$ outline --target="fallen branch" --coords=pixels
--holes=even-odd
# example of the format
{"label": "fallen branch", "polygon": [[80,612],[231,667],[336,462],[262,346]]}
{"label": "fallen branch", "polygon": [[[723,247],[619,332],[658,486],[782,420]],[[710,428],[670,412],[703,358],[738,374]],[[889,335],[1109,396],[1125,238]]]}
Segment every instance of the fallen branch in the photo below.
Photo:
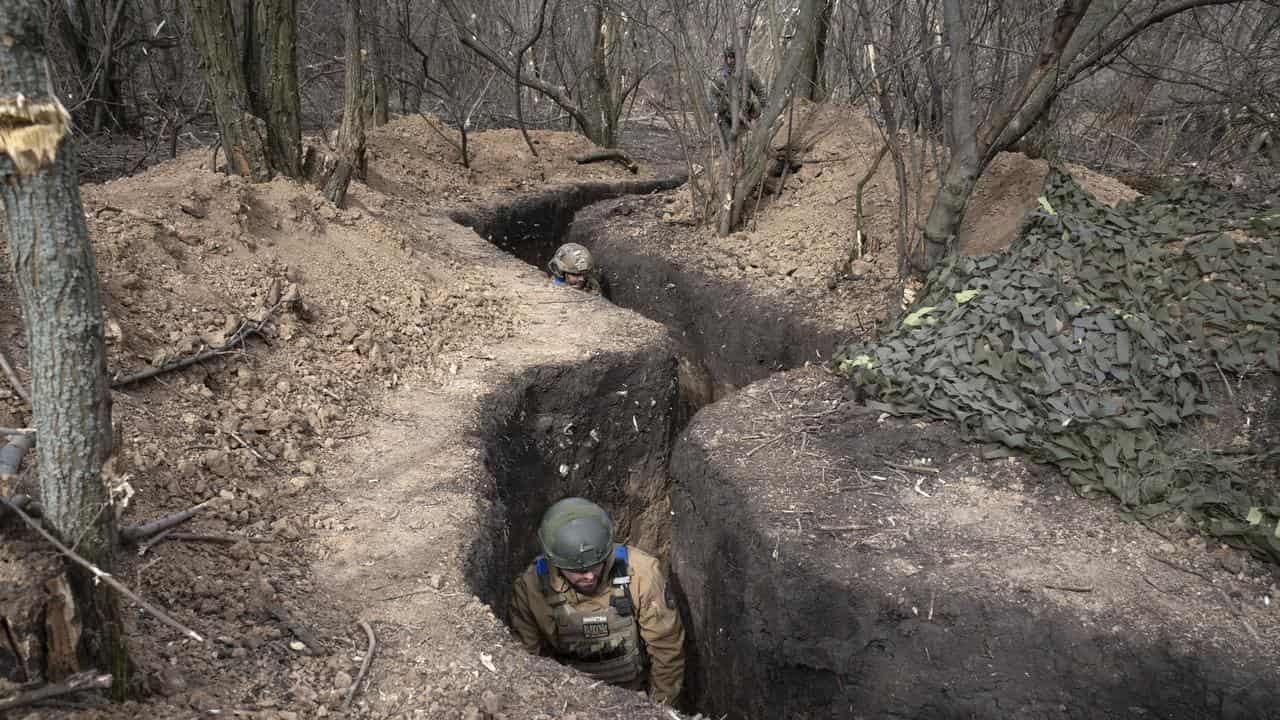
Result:
{"label": "fallen branch", "polygon": [[17,375],[7,354],[2,347],[0,349],[0,368],[4,373],[13,389],[26,403],[29,407],[33,407],[32,397],[27,391]]}
{"label": "fallen branch", "polygon": [[835,533],[840,532],[858,531],[876,529],[876,526],[856,525],[832,526],[822,526],[820,525],[816,528],[821,531],[831,532]]}
{"label": "fallen branch", "polygon": [[234,351],[251,335],[260,335],[262,329],[284,302],[280,301],[273,305],[259,322],[253,323],[244,321],[224,344],[216,348],[209,348],[193,355],[170,362],[157,368],[153,368],[112,381],[112,388],[117,389],[176,370],[191,366]]}
{"label": "fallen branch", "polygon": [[112,684],[112,676],[108,674],[98,674],[95,670],[74,674],[64,682],[56,684],[50,684],[28,692],[17,694],[8,698],[0,699],[0,713],[51,699],[60,697],[79,692],[91,690],[109,689]]}
{"label": "fallen branch", "polygon": [[25,455],[36,444],[34,435],[23,434],[14,436],[11,440],[0,449],[0,496],[9,496],[13,490],[12,485],[16,482],[20,466]]}
{"label": "fallen branch", "polygon": [[185,522],[192,518],[208,505],[210,501],[205,501],[186,510],[171,514],[149,522],[125,527],[119,531],[120,541],[126,544],[132,544],[151,537]]}
{"label": "fallen branch", "polygon": [[367,675],[377,644],[376,637],[372,628],[366,621],[361,620],[359,624],[366,634],[368,641],[368,646],[358,675],[346,693],[342,707],[344,711],[348,709],[354,697],[357,690]]}
{"label": "fallen branch", "polygon": [[745,453],[744,457],[749,457],[765,447],[772,444],[785,437],[785,433],[780,433],[772,438],[762,442]]}
{"label": "fallen branch", "polygon": [[18,514],[23,521],[57,549],[63,555],[92,573],[96,581],[104,582],[144,610],[172,628],[179,631],[185,636],[202,643],[205,639],[199,634],[179,622],[163,611],[153,606],[117,580],[110,574],[105,572],[67,547],[49,533],[25,512],[1,496],[0,503]]}
{"label": "fallen branch", "polygon": [[886,461],[885,465],[892,468],[904,471],[917,472],[929,474],[940,474],[940,470],[934,467],[906,464],[900,464]]}
{"label": "fallen branch", "polygon": [[572,159],[578,164],[585,164],[606,161],[615,161],[624,166],[630,172],[634,174],[638,172],[638,166],[627,154],[620,150],[614,149],[602,149],[573,156]]}
{"label": "fallen branch", "polygon": [[171,532],[164,536],[166,540],[190,542],[202,542],[222,544],[234,544],[242,541],[252,543],[265,544],[274,542],[268,538],[251,537],[223,534],[189,533],[181,533]]}

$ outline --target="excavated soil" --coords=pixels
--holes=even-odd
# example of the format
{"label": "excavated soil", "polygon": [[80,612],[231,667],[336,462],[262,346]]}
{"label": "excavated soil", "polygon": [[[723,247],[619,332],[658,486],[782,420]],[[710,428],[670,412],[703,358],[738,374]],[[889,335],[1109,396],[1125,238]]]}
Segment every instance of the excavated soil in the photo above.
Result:
{"label": "excavated soil", "polygon": [[[563,133],[533,133],[541,156],[534,159],[514,132],[475,134],[472,170],[459,167],[448,146],[414,117],[370,132],[371,184],[352,186],[347,210],[333,210],[314,190],[281,180],[258,186],[208,171],[206,152],[189,154],[133,177],[83,187],[85,209],[105,289],[109,366],[118,377],[222,341],[241,317],[259,318],[282,298],[297,295],[242,352],[116,391],[113,415],[120,442],[116,470],[133,491],[122,522],[139,522],[213,499],[213,505],[182,529],[244,538],[233,545],[173,542],[121,553],[116,573],[142,595],[212,640],[196,646],[135,609],[126,611],[138,679],[148,694],[144,700],[108,707],[81,696],[18,717],[187,717],[224,714],[268,720],[336,715],[363,659],[367,640],[357,621],[368,620],[378,639],[370,673],[353,703],[353,716],[539,718],[618,713],[630,717],[669,717],[639,695],[597,686],[521,650],[482,598],[500,602],[514,568],[533,553],[521,532],[539,510],[527,504],[567,491],[606,492],[601,483],[629,478],[611,498],[633,493],[637,513],[620,513],[638,545],[661,552],[661,478],[673,432],[668,419],[675,361],[661,326],[549,284],[546,278],[444,217],[452,208],[505,201],[544,183],[630,181],[635,176],[610,164],[578,166],[569,156],[591,149],[586,140]],[[6,519],[0,573],[34,589],[55,564],[52,552]],[[522,476],[515,468],[536,443],[548,443],[546,463],[577,446],[561,489],[548,482],[533,493],[534,465]],[[0,426],[29,425],[28,410],[5,384],[0,387]],[[0,317],[0,341],[26,366],[20,318]],[[615,400],[578,415],[574,404],[597,396]],[[12,282],[2,278],[0,300],[17,307]],[[319,655],[298,642],[298,634],[313,638]]]}
{"label": "excavated soil", "polygon": [[1267,601],[1275,593],[1274,576],[1235,553],[1208,555],[1198,537],[1185,541],[1121,520],[1109,501],[1087,502],[1072,496],[1056,472],[1015,459],[987,462],[948,425],[884,418],[847,399],[844,382],[813,369],[774,376],[700,412],[677,445],[672,461],[673,573],[689,605],[692,693],[704,712],[736,718],[852,718],[1095,717],[1230,718],[1277,717],[1279,671],[1270,657],[1280,638],[1280,624]]}
{"label": "excavated soil", "polygon": [[[590,144],[566,133],[534,132],[536,158],[513,131],[473,134],[470,170],[422,118],[407,118],[370,132],[370,184],[353,186],[348,210],[330,209],[314,190],[283,181],[256,186],[209,172],[206,153],[190,154],[131,178],[83,188],[106,294],[109,367],[122,375],[221,341],[236,322],[298,295],[243,352],[115,392],[120,476],[134,490],[123,519],[133,523],[215,499],[186,529],[244,537],[232,545],[167,542],[121,555],[118,576],[213,641],[197,646],[130,608],[130,634],[146,699],[109,707],[82,697],[19,717],[242,717],[269,720],[336,716],[366,654],[365,620],[378,637],[372,664],[348,714],[373,718],[671,718],[667,710],[524,653],[501,622],[511,579],[533,555],[532,531],[545,504],[570,492],[600,498],[618,518],[621,537],[671,559],[690,629],[690,708],[732,717],[1264,717],[1273,712],[1275,613],[1258,599],[1276,590],[1256,566],[1232,553],[1209,554],[1180,527],[1151,532],[1121,523],[1110,505],[1067,498],[1064,483],[1015,462],[984,464],[945,427],[868,417],[845,401],[838,382],[815,367],[769,378],[775,370],[825,362],[839,340],[869,332],[895,296],[891,169],[886,163],[869,188],[867,225],[881,250],[856,263],[851,277],[832,279],[853,230],[849,194],[878,146],[866,121],[838,114],[782,197],[766,202],[752,229],[723,239],[682,223],[682,190],[670,190],[671,159],[655,151],[652,127],[638,140],[639,178],[616,166],[573,163]],[[966,223],[970,237],[1005,237],[1039,187],[1041,164],[1003,157]],[[566,232],[597,252],[617,305],[551,285],[539,269]],[[0,569],[33,584],[55,564],[50,551],[6,523]],[[26,408],[0,386],[0,426],[26,426]],[[25,362],[17,317],[0,317],[0,340]],[[939,473],[885,469],[929,459]],[[1102,177],[1093,181],[1119,198],[1125,188]],[[4,278],[0,300],[14,307],[13,286]]]}

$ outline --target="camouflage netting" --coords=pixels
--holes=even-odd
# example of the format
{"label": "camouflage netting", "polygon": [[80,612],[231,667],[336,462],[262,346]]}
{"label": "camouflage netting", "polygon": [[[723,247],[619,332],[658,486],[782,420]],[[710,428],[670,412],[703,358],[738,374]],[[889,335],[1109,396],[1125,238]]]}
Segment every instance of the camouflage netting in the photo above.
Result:
{"label": "camouflage netting", "polygon": [[1280,327],[1280,210],[1242,205],[1207,187],[1188,184],[1170,193],[1109,208],[1094,201],[1066,175],[1050,172],[1039,208],[1027,218],[1020,238],[1006,252],[978,258],[956,257],[933,272],[914,310],[877,342],[844,347],[836,357],[840,372],[870,392],[872,406],[887,412],[955,420],[976,437],[997,444],[987,450],[991,456],[1019,451],[1062,468],[1080,493],[1110,492],[1138,519],[1179,510],[1206,531],[1280,561],[1280,494],[1241,472],[1259,456],[1190,449],[1170,431],[1187,420],[1212,414],[1207,385],[1225,377],[1278,371],[1277,332]]}

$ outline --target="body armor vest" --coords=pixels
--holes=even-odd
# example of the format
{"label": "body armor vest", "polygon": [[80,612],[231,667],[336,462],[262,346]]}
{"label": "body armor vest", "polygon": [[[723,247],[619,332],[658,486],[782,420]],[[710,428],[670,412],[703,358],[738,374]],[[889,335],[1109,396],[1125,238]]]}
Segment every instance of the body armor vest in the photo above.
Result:
{"label": "body armor vest", "polygon": [[556,625],[555,658],[596,679],[613,684],[626,684],[644,675],[647,665],[647,659],[636,616],[637,610],[631,596],[627,549],[624,545],[615,545],[614,560],[609,576],[611,588],[609,606],[596,610],[581,611],[568,604],[566,595],[552,588],[550,564],[540,555],[535,563],[544,597],[553,610]]}

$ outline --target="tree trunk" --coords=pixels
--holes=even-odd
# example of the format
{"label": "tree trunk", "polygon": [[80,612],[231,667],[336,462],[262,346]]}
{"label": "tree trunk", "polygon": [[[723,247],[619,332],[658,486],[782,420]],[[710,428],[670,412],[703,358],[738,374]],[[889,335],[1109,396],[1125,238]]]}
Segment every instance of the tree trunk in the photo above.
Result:
{"label": "tree trunk", "polygon": [[361,6],[360,0],[347,0],[346,34],[345,49],[345,86],[343,119],[338,138],[338,159],[332,174],[328,177],[323,190],[325,197],[337,207],[344,207],[347,190],[353,176],[362,176],[365,140],[363,116],[363,73],[361,33],[362,25],[360,16]]}
{"label": "tree trunk", "polygon": [[226,157],[228,171],[260,182],[269,180],[272,175],[265,122],[253,114],[251,101],[240,63],[231,9],[228,0],[191,0],[190,5],[194,44],[200,52],[219,127],[222,147]]}
{"label": "tree trunk", "polygon": [[610,75],[610,38],[616,30],[615,18],[607,9],[605,0],[593,0],[592,55],[589,73],[589,92],[583,103],[589,108],[589,118],[593,123],[583,128],[584,132],[593,142],[604,147],[613,147],[617,141],[617,119],[614,112],[614,97],[615,91]]}
{"label": "tree trunk", "polygon": [[[38,0],[10,0],[0,4],[0,28],[4,28],[5,42],[0,44],[0,192],[4,199],[12,268],[27,326],[40,491],[46,521],[52,532],[105,571],[110,572],[115,544],[114,514],[100,473],[112,449],[110,394],[106,371],[103,315],[99,280],[84,218],[68,114],[52,94],[44,43],[43,6]],[[71,590],[83,627],[77,649],[81,661],[113,675],[117,693],[127,693],[130,664],[118,606],[107,585],[98,583],[77,565],[67,564]]]}
{"label": "tree trunk", "polygon": [[827,97],[828,89],[825,80],[825,62],[831,23],[831,17],[835,5],[834,0],[826,0],[818,20],[816,35],[811,52],[806,56],[803,71],[805,83],[798,95],[814,102],[821,102]]}
{"label": "tree trunk", "polygon": [[367,117],[369,122],[376,127],[384,125],[389,121],[389,106],[387,72],[386,43],[382,40],[381,17],[378,7],[380,3],[372,3],[369,7],[369,16],[365,21],[373,30],[367,34],[368,57],[370,62]]}
{"label": "tree trunk", "polygon": [[254,115],[265,120],[267,133],[267,147],[272,170],[295,178],[301,175],[300,99],[297,78],[296,48],[297,34],[297,15],[296,0],[253,0],[252,14],[245,17],[250,30],[246,31],[245,76]]}

